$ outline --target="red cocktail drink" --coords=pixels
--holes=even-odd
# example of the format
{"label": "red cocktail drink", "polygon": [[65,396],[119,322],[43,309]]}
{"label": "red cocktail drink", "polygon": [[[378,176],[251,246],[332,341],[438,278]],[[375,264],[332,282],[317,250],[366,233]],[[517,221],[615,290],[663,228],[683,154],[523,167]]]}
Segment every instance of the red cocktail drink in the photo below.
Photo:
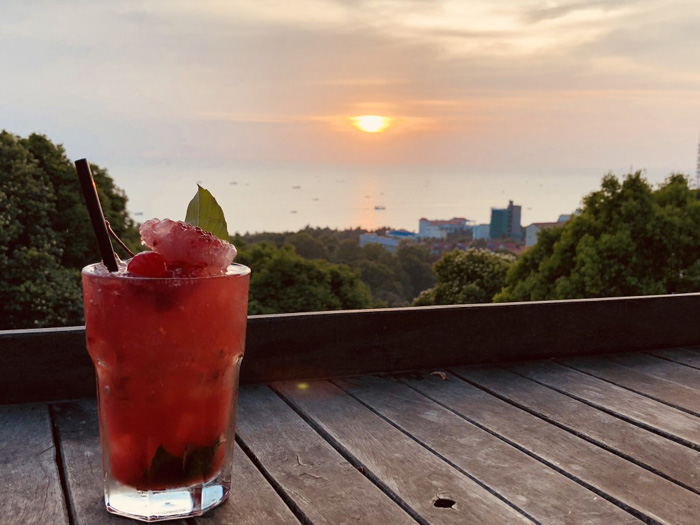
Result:
{"label": "red cocktail drink", "polygon": [[101,439],[105,480],[105,501],[109,511],[147,521],[197,515],[223,501],[229,493],[234,439],[238,376],[244,348],[250,269],[233,263],[221,275],[155,278],[130,275],[124,269],[111,274],[99,263],[86,267],[82,274],[88,350],[96,368]]}

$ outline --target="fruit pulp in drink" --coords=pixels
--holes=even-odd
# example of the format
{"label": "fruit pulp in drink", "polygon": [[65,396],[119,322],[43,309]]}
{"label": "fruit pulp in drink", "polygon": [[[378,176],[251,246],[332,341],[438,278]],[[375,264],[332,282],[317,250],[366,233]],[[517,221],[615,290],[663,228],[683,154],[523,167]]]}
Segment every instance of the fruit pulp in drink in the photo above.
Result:
{"label": "fruit pulp in drink", "polygon": [[204,483],[221,474],[222,467],[228,467],[228,477],[232,458],[238,375],[244,350],[249,276],[250,270],[242,265],[230,265],[225,275],[195,278],[144,278],[100,271],[100,265],[92,265],[83,270],[83,282],[87,345],[97,373],[99,416],[105,478],[142,491],[158,491]]}

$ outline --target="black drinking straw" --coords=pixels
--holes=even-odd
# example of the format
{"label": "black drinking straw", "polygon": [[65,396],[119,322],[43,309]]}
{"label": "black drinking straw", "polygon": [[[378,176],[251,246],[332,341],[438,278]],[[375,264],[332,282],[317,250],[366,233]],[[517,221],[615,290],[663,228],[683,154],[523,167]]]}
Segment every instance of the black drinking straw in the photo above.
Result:
{"label": "black drinking straw", "polygon": [[101,254],[103,262],[110,272],[116,272],[118,269],[117,263],[107,228],[93,177],[90,168],[89,164],[86,159],[78,159],[75,164],[82,190],[90,216],[91,221]]}

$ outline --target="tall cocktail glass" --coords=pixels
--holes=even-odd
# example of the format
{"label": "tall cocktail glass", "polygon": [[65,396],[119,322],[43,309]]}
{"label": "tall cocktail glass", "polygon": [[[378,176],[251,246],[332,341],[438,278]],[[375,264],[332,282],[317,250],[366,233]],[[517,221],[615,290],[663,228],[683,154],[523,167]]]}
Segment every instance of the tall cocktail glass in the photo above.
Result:
{"label": "tall cocktail glass", "polygon": [[151,521],[199,515],[225,500],[230,490],[239,370],[244,351],[250,269],[238,264],[230,265],[224,275],[192,278],[148,278],[108,272],[101,263],[84,267],[82,274],[86,325],[87,347],[96,369],[100,432],[103,460],[105,505],[110,512],[146,521]]}

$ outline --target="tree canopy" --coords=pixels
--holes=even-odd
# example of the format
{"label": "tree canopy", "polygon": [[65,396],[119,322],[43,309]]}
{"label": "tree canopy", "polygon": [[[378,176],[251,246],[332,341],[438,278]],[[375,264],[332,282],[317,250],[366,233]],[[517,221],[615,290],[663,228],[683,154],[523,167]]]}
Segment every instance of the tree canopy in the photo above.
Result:
{"label": "tree canopy", "polygon": [[437,277],[437,283],[434,288],[425,290],[413,301],[415,306],[480,303],[489,303],[497,292],[499,292],[505,283],[506,273],[515,260],[513,255],[472,248],[464,251],[460,250],[454,250],[444,255],[434,266]]}
{"label": "tree canopy", "polygon": [[700,203],[698,190],[690,189],[686,176],[673,174],[655,190],[645,179],[640,171],[626,175],[622,181],[612,174],[604,177],[601,188],[584,198],[582,210],[561,226],[541,231],[536,245],[522,255],[508,273],[504,290],[494,298],[498,302],[515,301],[625,296],[691,292],[700,291]]}
{"label": "tree canopy", "polygon": [[240,247],[237,261],[252,268],[249,301],[249,314],[260,314],[369,308],[371,304],[371,294],[358,275],[345,265],[334,264],[321,260],[308,260],[297,254],[292,244],[286,244],[279,248],[270,242],[264,241],[248,247],[244,245]]}
{"label": "tree canopy", "polygon": [[308,260],[324,260],[331,263],[345,265],[358,274],[371,291],[372,307],[394,307],[409,306],[414,298],[423,290],[433,285],[436,280],[429,249],[422,245],[400,244],[395,253],[390,252],[380,245],[370,243],[363,247],[359,245],[360,234],[367,232],[361,229],[336,230],[328,228],[306,228],[298,232],[273,233],[267,232],[234,236],[233,241],[236,246],[253,246],[264,241],[270,242],[279,248],[290,243],[295,249],[296,254]]}
{"label": "tree canopy", "polygon": [[[79,271],[82,266],[101,260],[91,227],[74,166],[67,157],[62,146],[54,144],[44,136],[34,134],[25,139],[2,130],[0,134],[0,274],[0,329],[43,327],[82,324],[82,300]],[[138,233],[126,210],[127,199],[123,191],[116,187],[108,172],[96,165],[91,165],[104,211],[116,233],[126,242],[134,246],[138,244]]]}

